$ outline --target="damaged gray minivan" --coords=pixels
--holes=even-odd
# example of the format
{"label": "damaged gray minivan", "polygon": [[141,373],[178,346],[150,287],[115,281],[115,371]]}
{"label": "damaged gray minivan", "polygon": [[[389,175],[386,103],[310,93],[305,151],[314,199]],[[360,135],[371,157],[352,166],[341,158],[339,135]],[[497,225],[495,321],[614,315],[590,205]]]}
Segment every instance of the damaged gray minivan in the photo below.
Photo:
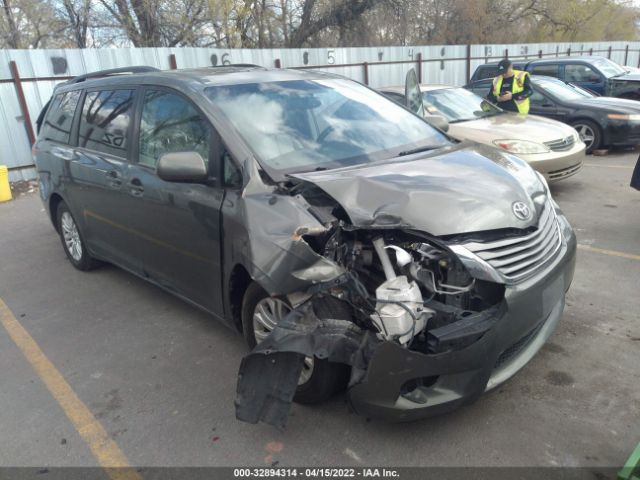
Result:
{"label": "damaged gray minivan", "polygon": [[345,388],[351,406],[362,415],[405,421],[451,410],[471,401],[512,376],[530,360],[557,326],[573,276],[576,244],[572,228],[552,198],[545,180],[520,159],[499,149],[453,140],[413,113],[359,83],[334,75],[242,65],[162,72],[146,67],[111,70],[78,77],[58,86],[39,120],[39,136],[34,148],[42,198],[71,264],[86,271],[105,261],[113,263],[189,301],[242,332],[253,350],[243,359],[238,376],[236,414],[241,420],[285,426],[292,400],[314,404]]}

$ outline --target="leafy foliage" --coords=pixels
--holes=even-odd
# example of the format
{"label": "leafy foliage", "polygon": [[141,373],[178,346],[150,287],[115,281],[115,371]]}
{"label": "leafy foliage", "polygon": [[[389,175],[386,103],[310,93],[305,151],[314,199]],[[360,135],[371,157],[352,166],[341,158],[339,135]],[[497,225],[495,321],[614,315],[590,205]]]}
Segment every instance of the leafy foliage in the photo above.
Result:
{"label": "leafy foliage", "polygon": [[547,41],[633,40],[637,38],[636,21],[640,14],[631,0],[272,0],[0,0],[0,48],[17,48],[131,46],[142,47],[165,46],[211,46],[235,48],[446,44],[477,43],[513,43]]}

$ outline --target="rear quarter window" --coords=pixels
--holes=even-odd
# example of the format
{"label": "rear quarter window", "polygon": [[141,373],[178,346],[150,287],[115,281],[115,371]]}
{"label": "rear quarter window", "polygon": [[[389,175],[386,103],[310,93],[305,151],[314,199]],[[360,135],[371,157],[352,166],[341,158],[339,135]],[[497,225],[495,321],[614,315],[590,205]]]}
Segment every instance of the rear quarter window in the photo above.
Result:
{"label": "rear quarter window", "polygon": [[81,91],[77,90],[55,95],[51,105],[41,128],[40,135],[44,139],[66,144],[70,144],[70,135],[74,117]]}
{"label": "rear quarter window", "polygon": [[79,146],[123,158],[127,156],[129,129],[133,112],[134,91],[127,89],[121,90],[108,90],[88,92],[85,97],[79,128]]}

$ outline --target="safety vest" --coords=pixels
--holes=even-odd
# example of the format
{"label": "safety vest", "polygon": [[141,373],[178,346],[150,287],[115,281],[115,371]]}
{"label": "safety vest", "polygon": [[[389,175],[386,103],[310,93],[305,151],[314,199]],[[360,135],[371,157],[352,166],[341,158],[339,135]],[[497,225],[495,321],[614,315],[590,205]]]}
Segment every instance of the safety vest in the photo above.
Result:
{"label": "safety vest", "polygon": [[[524,91],[524,81],[529,72],[514,70],[514,80],[512,83],[512,94],[514,97],[520,92]],[[528,114],[530,105],[529,97],[522,100],[517,100],[513,98],[514,102],[515,102],[519,113]],[[497,98],[500,94],[503,78],[501,74],[493,79],[493,93]]]}

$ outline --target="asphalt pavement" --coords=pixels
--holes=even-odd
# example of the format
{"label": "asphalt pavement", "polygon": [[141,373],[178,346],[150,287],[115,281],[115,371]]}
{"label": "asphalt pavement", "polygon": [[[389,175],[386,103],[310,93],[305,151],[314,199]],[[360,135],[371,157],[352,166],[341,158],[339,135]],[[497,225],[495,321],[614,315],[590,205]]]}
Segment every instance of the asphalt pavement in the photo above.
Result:
{"label": "asphalt pavement", "polygon": [[[589,157],[580,174],[551,186],[553,193],[575,228],[580,246],[576,273],[562,322],[549,342],[519,375],[475,403],[450,414],[409,424],[391,424],[351,414],[343,396],[319,406],[294,405],[287,429],[281,432],[265,424],[251,425],[235,420],[234,405],[237,369],[247,349],[242,336],[178,299],[111,265],[88,273],[76,271],[69,262],[36,193],[0,205],[0,298],[51,365],[39,371],[5,328],[0,328],[0,466],[96,466],[99,461],[85,431],[74,422],[84,407],[133,466],[345,465],[434,466],[565,466],[608,467],[621,465],[640,438],[640,193],[627,186],[638,152],[622,152],[603,157]],[[54,370],[62,375],[51,385],[45,377]],[[64,403],[72,391],[79,402]]]}

